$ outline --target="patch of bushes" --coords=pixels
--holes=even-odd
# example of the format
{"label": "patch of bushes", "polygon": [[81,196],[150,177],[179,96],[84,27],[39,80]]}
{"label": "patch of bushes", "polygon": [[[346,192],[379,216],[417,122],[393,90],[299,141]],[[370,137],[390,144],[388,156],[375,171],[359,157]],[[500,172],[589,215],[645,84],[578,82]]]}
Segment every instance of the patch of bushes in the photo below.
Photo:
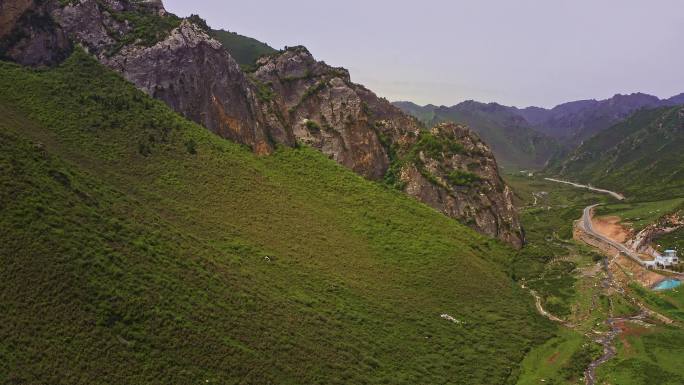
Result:
{"label": "patch of bushes", "polygon": [[482,181],[482,178],[473,173],[459,170],[455,170],[450,172],[447,176],[448,181],[453,185],[460,186],[471,186],[476,183]]}
{"label": "patch of bushes", "polygon": [[124,47],[130,44],[138,44],[144,46],[151,46],[162,40],[169,35],[170,31],[180,26],[182,19],[172,14],[162,16],[151,12],[135,11],[115,12],[110,10],[111,17],[120,22],[127,22],[132,26],[132,30],[122,36],[110,36],[117,40],[115,46],[108,52],[110,56],[116,54]]}
{"label": "patch of bushes", "polygon": [[197,154],[197,145],[194,139],[189,139],[191,140],[186,141],[185,146],[188,153],[193,155]]}
{"label": "patch of bushes", "polygon": [[305,124],[308,130],[315,133],[319,133],[321,130],[321,129],[320,125],[316,122],[312,120],[308,119]]}
{"label": "patch of bushes", "polygon": [[260,101],[265,102],[269,102],[273,100],[275,96],[275,94],[270,84],[262,82],[254,77],[251,77],[252,82],[256,87],[257,93],[257,97]]}
{"label": "patch of bushes", "polygon": [[211,29],[208,25],[205,19],[201,18],[199,15],[195,14],[191,14],[188,18],[189,19],[187,20],[196,25],[203,30],[208,33],[210,33]]}
{"label": "patch of bushes", "polygon": [[582,348],[574,352],[565,366],[561,369],[561,373],[566,380],[572,380],[581,377],[586,369],[592,361],[599,357],[601,353],[601,349],[599,345],[595,343],[585,343]]}
{"label": "patch of bushes", "polygon": [[454,139],[446,137],[434,135],[428,132],[422,132],[415,146],[416,151],[423,151],[428,156],[434,159],[438,159],[444,155],[461,154],[465,152],[463,145]]}

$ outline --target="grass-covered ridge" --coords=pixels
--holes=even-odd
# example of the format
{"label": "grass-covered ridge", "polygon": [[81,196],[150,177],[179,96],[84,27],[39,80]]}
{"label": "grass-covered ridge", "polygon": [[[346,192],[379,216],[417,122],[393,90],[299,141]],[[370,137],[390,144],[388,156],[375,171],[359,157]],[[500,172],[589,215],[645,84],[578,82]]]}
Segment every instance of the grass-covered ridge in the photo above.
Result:
{"label": "grass-covered ridge", "polygon": [[624,193],[629,198],[649,201],[684,196],[684,128],[684,111],[681,106],[638,111],[626,120],[607,129],[587,140],[564,161],[550,167],[548,171],[579,182],[592,184]]}
{"label": "grass-covered ridge", "polygon": [[259,57],[276,53],[278,51],[266,44],[255,39],[232,32],[221,29],[222,30],[211,30],[210,34],[221,43],[236,61],[239,64],[244,68],[249,68],[254,66]]}
{"label": "grass-covered ridge", "polygon": [[[365,180],[311,149],[282,149],[262,159],[241,146],[225,141],[185,120],[78,51],[58,69],[37,71],[0,61],[0,195],[0,358],[0,380],[24,383],[293,383],[450,383],[495,384],[514,382],[524,352],[548,335],[551,325],[535,313],[532,301],[504,272],[512,250],[477,234],[395,190]],[[460,325],[440,318],[443,312],[465,322]]]}

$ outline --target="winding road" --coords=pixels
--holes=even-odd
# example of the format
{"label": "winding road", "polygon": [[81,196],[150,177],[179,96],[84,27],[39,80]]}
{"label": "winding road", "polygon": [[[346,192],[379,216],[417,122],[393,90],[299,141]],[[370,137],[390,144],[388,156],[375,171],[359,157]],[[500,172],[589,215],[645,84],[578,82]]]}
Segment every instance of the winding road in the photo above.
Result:
{"label": "winding road", "polygon": [[646,264],[639,256],[636,252],[630,249],[623,244],[615,241],[601,234],[594,230],[592,220],[592,212],[594,208],[598,206],[598,204],[588,206],[584,209],[582,217],[577,225],[581,229],[586,233],[613,247],[642,266],[646,266]]}
{"label": "winding road", "polygon": [[545,178],[545,180],[560,183],[571,185],[578,188],[582,188],[601,193],[609,194],[619,200],[623,200],[626,198],[622,194],[608,190],[604,189],[597,188],[590,186],[577,183],[558,179],[552,178]]}

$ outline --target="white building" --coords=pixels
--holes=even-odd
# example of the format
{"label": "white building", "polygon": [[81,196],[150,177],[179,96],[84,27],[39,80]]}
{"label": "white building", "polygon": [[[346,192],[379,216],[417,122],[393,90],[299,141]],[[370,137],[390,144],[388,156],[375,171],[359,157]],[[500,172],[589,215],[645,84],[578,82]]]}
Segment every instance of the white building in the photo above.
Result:
{"label": "white building", "polygon": [[669,249],[665,250],[663,254],[655,253],[655,260],[648,263],[649,267],[657,267],[655,266],[669,267],[675,265],[679,263],[679,262],[676,250]]}

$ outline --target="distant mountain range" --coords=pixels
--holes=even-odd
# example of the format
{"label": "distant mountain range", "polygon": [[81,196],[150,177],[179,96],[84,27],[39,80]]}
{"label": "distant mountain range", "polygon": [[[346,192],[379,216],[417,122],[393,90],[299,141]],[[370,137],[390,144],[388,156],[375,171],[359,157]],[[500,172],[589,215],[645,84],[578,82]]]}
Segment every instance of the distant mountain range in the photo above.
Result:
{"label": "distant mountain range", "polygon": [[594,99],[575,101],[561,104],[551,109],[547,109],[536,107],[530,107],[522,109],[511,107],[511,109],[527,120],[536,130],[571,145],[580,143],[584,140],[626,118],[641,108],[653,108],[679,105],[684,103],[684,93],[672,97],[668,99],[661,99],[655,96],[642,93],[634,93],[627,95],[617,94],[609,99],[599,100]]}
{"label": "distant mountain range", "polygon": [[553,158],[557,159],[580,145],[583,141],[625,119],[642,108],[669,107],[684,104],[684,93],[665,99],[642,93],[635,93],[627,95],[618,94],[606,100],[583,100],[564,103],[550,109],[535,107],[520,108],[505,106],[495,103],[484,103],[473,101],[466,101],[450,107],[430,105],[420,106],[410,102],[394,102],[396,106],[413,115],[428,125],[443,121],[453,121],[466,123],[490,145],[503,168],[542,168]]}

